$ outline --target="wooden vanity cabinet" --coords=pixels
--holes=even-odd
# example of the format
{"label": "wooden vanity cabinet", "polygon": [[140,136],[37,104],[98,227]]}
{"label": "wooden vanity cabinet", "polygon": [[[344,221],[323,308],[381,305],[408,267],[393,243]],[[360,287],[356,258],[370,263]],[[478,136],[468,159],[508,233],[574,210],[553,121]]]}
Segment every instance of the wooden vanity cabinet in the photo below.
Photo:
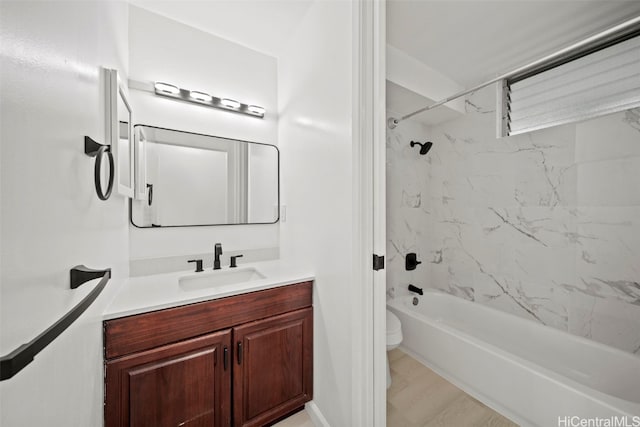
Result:
{"label": "wooden vanity cabinet", "polygon": [[311,303],[311,281],[272,289],[105,321],[105,427],[126,426],[261,426],[266,425],[298,409],[312,398],[313,313]]}

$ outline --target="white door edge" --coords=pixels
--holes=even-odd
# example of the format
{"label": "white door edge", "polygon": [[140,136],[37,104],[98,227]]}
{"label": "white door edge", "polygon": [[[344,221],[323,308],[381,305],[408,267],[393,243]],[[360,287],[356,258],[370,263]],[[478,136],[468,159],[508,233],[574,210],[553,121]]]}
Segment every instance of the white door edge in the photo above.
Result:
{"label": "white door edge", "polygon": [[352,329],[352,426],[381,427],[386,425],[386,307],[386,270],[373,271],[373,254],[386,255],[386,228],[385,207],[386,203],[385,142],[386,138],[385,115],[385,42],[386,1],[355,1],[353,8],[353,173],[354,204],[353,208],[354,240],[354,262],[352,296],[353,306]]}

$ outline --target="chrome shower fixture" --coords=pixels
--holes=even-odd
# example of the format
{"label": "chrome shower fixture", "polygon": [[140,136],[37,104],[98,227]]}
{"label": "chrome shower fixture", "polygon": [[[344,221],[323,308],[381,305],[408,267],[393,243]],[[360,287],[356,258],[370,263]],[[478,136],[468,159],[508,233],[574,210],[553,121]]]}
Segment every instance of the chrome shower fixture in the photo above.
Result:
{"label": "chrome shower fixture", "polygon": [[410,144],[411,147],[415,147],[413,146],[418,145],[421,147],[420,150],[420,154],[423,155],[427,154],[428,152],[431,148],[433,144],[432,142],[428,141],[424,143],[417,142],[415,141],[411,141]]}

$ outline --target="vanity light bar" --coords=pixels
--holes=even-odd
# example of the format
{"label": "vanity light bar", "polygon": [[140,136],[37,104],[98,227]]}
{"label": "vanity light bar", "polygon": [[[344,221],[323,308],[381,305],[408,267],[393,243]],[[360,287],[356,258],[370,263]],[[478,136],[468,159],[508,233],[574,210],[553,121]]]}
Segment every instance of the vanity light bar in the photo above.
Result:
{"label": "vanity light bar", "polygon": [[158,82],[154,82],[154,88],[155,94],[161,96],[206,106],[246,114],[251,116],[263,118],[265,114],[266,110],[262,107],[254,105],[245,104],[235,100],[227,98],[219,98],[203,92],[184,89],[168,83]]}

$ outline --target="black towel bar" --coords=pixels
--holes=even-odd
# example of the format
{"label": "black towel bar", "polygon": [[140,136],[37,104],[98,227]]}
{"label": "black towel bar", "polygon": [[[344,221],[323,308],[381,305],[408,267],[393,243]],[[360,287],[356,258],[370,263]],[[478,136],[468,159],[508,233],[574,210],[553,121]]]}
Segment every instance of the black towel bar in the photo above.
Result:
{"label": "black towel bar", "polygon": [[[77,319],[93,302],[103,290],[111,276],[111,269],[109,268],[101,271],[101,280],[91,292],[78,304],[55,323],[28,343],[22,345],[6,355],[0,358],[0,381],[12,378],[15,375],[31,362],[35,356],[53,341]],[[71,277],[80,268],[84,269],[86,275],[88,269],[83,266],[76,266],[71,271]]]}

